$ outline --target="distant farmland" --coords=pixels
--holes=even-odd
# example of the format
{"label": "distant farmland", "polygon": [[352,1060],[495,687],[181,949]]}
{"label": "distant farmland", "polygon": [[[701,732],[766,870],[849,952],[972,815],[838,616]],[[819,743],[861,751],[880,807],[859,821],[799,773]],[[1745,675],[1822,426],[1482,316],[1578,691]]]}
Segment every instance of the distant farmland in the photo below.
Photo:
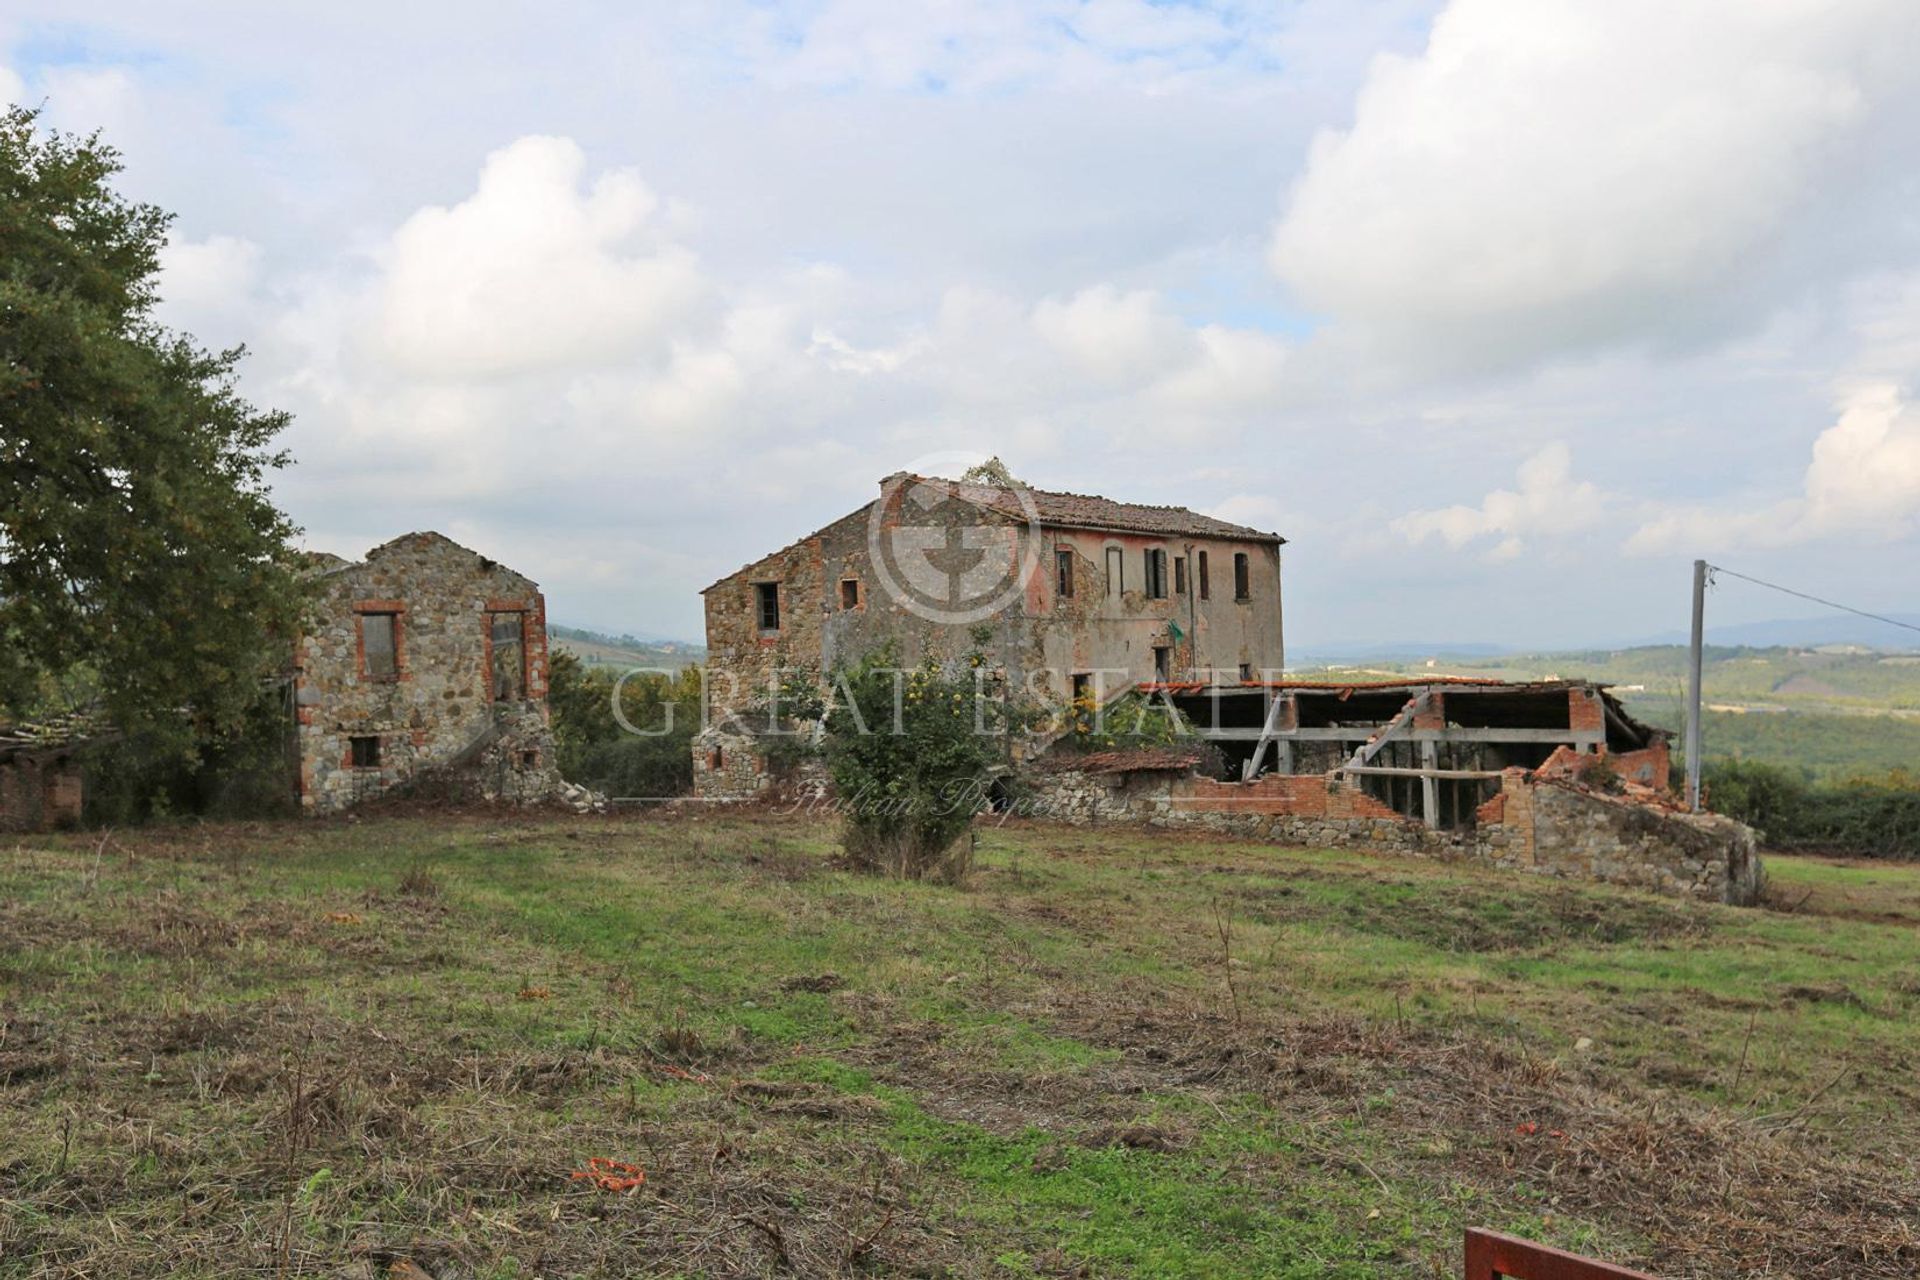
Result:
{"label": "distant farmland", "polygon": [[617,636],[576,628],[549,625],[550,647],[570,653],[587,667],[640,668],[658,668],[673,671],[705,661],[704,646],[674,641],[648,641],[629,636]]}

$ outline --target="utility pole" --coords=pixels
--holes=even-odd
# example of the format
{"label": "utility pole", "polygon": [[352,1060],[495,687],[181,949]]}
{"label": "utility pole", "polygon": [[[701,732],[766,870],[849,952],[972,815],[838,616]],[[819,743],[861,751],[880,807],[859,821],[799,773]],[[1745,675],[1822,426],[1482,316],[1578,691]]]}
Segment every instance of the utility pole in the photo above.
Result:
{"label": "utility pole", "polygon": [[1708,566],[1704,559],[1694,561],[1690,655],[1689,660],[1689,697],[1685,747],[1687,775],[1686,793],[1689,810],[1697,813],[1700,809],[1700,792],[1702,737],[1702,687],[1704,608]]}

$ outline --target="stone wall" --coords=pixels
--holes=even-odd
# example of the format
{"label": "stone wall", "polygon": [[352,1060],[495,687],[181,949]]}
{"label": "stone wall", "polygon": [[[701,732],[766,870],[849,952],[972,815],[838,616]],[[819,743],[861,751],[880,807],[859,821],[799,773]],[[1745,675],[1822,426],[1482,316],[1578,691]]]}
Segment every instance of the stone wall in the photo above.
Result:
{"label": "stone wall", "polygon": [[1534,874],[1594,880],[1739,905],[1757,902],[1764,876],[1751,829],[1724,817],[1679,813],[1628,798],[1589,791],[1564,780],[1536,778],[1524,768],[1504,771],[1501,791],[1480,807],[1473,828],[1437,831],[1406,819],[1354,787],[1326,775],[1270,775],[1242,785],[1173,772],[1089,773],[1067,768],[1032,772],[1025,807],[1035,814],[1075,823],[1120,822],[1215,831],[1310,847],[1359,847],[1412,856],[1461,858]]}
{"label": "stone wall", "polygon": [[[983,646],[989,674],[1009,689],[1058,704],[1070,696],[1073,673],[1093,673],[1107,694],[1156,678],[1155,648],[1168,648],[1173,678],[1238,680],[1242,666],[1272,676],[1284,666],[1279,548],[1270,542],[1229,538],[1167,537],[1043,527],[1039,547],[1029,548],[1027,525],[955,500],[915,520],[955,534],[982,526],[1000,531],[1012,564],[1032,564],[1018,598],[986,622],[992,633]],[[931,621],[896,601],[872,560],[873,509],[864,507],[717,582],[704,592],[707,648],[706,715],[709,726],[765,704],[777,672],[797,669],[820,676],[890,644],[900,665],[912,666],[926,658],[956,663],[976,647],[972,624]],[[1144,558],[1150,549],[1167,553],[1167,595],[1152,599],[1144,594]],[[776,631],[761,628],[755,587],[775,583],[781,624]],[[734,785],[702,768],[696,744],[696,793],[721,799]],[[1234,554],[1249,555],[1250,597],[1234,598]],[[1055,551],[1072,554],[1072,594],[1058,591]],[[1108,593],[1106,559],[1109,548],[1121,553],[1123,590]],[[1197,556],[1208,552],[1210,591],[1200,600]],[[897,514],[883,509],[877,525],[883,539],[898,523]],[[1185,591],[1176,591],[1174,559],[1184,560]]]}
{"label": "stone wall", "polygon": [[[530,580],[435,533],[414,533],[375,548],[362,563],[324,567],[316,574],[321,590],[317,625],[296,647],[295,697],[300,803],[309,812],[332,812],[407,785],[432,785],[460,798],[531,802],[553,796],[561,785],[555,766],[546,699],[548,672],[544,597]],[[502,613],[519,615],[522,697],[496,700],[492,683],[494,622]],[[396,617],[395,671],[388,677],[371,671],[365,647],[365,616],[388,612]]]}
{"label": "stone wall", "polygon": [[694,794],[708,801],[753,801],[800,795],[825,795],[831,786],[824,761],[814,756],[783,763],[778,752],[770,755],[761,739],[731,721],[704,729],[693,741]]}

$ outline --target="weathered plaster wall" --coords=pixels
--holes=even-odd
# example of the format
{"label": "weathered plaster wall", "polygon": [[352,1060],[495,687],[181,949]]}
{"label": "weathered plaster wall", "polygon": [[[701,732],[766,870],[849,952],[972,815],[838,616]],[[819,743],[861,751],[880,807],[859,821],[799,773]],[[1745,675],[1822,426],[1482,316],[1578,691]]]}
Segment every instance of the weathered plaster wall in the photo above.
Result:
{"label": "weathered plaster wall", "polygon": [[[437,534],[409,534],[375,549],[364,562],[322,571],[318,623],[296,650],[295,690],[300,800],[306,811],[329,812],[384,793],[429,771],[465,782],[478,797],[516,801],[544,799],[561,786],[554,764],[546,698],[548,671],[544,598],[531,580]],[[491,695],[492,616],[507,611],[521,614],[525,698],[496,702]],[[363,649],[360,615],[370,612],[397,613],[398,669],[390,679],[370,675]],[[352,739],[374,737],[379,743],[378,767],[355,767]]]}

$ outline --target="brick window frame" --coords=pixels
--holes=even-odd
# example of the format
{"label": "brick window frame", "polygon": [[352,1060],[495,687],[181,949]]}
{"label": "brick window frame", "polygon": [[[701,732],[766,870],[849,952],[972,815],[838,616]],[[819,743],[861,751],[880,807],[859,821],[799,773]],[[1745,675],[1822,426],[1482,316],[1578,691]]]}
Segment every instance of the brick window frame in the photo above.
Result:
{"label": "brick window frame", "polygon": [[[356,676],[361,683],[395,683],[409,681],[411,677],[407,662],[406,623],[407,606],[402,599],[366,599],[353,602]],[[366,651],[364,618],[369,614],[392,616],[394,671],[392,675],[373,675],[368,667]]]}
{"label": "brick window frame", "polygon": [[858,611],[864,609],[866,601],[860,578],[855,577],[843,577],[839,583],[839,606],[842,611]]}
{"label": "brick window frame", "polygon": [[496,702],[493,680],[493,632],[496,616],[502,614],[516,614],[520,617],[521,633],[520,645],[521,663],[520,684],[523,701],[533,698],[531,624],[534,611],[532,601],[506,599],[489,599],[483,614],[483,649],[482,678],[485,695],[489,703]]}

